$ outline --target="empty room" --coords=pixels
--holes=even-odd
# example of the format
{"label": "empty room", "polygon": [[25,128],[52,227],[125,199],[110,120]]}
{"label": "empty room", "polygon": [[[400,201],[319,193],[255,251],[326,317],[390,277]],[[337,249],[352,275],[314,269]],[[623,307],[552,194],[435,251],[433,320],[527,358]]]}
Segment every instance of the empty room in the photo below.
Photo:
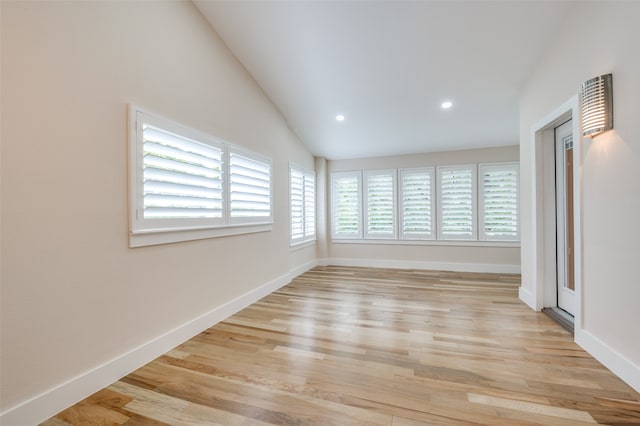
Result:
{"label": "empty room", "polygon": [[640,225],[640,128],[634,129],[640,115],[640,1],[294,1],[134,0],[57,1],[0,0],[0,422],[1,426],[128,425],[640,425]]}

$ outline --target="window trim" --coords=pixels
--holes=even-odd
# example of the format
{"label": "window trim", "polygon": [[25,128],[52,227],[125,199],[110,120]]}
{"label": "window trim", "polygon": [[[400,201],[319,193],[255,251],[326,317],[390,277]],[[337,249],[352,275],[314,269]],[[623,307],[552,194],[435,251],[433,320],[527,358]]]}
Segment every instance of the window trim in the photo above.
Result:
{"label": "window trim", "polygon": [[[132,104],[128,104],[128,143],[129,231],[129,248],[138,247],[250,233],[271,231],[273,226],[273,171],[271,159],[248,150],[156,114]],[[192,219],[186,220],[170,219],[163,223],[161,219],[140,219],[140,211],[144,206],[143,198],[143,123],[147,123],[175,135],[213,146],[222,150],[222,201],[223,211],[222,218],[208,219]],[[235,150],[270,162],[270,216],[264,220],[257,220],[240,223],[229,221],[229,201],[228,196],[229,182],[228,159],[230,150]]]}
{"label": "window trim", "polygon": [[[316,177],[315,172],[309,169],[299,166],[293,162],[289,162],[289,247],[297,247],[309,243],[314,243],[317,239],[317,232],[316,228],[317,220],[317,213],[316,208],[317,204],[316,199]],[[302,223],[302,237],[294,239],[292,235],[292,224],[293,220],[292,203],[292,186],[291,184],[292,170],[302,174],[302,215],[301,219]],[[308,235],[307,218],[307,213],[308,207],[306,203],[307,197],[307,180],[310,176],[313,181],[313,215],[314,219],[313,224],[312,234]]]}
{"label": "window trim", "polygon": [[333,241],[333,244],[362,244],[385,245],[423,246],[448,246],[471,247],[500,247],[504,248],[511,247],[516,248],[521,247],[520,241],[498,241],[462,240],[393,240],[371,239],[339,239]]}

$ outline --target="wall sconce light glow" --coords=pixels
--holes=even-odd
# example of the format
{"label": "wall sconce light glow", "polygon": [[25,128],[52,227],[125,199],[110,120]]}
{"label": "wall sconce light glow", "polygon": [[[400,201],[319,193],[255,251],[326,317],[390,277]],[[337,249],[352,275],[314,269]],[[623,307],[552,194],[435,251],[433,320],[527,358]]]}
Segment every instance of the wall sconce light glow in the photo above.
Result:
{"label": "wall sconce light glow", "polygon": [[453,105],[454,104],[450,101],[445,101],[441,103],[441,108],[446,110],[451,108]]}
{"label": "wall sconce light glow", "polygon": [[612,81],[612,74],[606,74],[586,81],[583,83],[581,92],[582,96],[582,101],[581,108],[582,118],[583,136],[591,138],[603,132],[613,128],[613,104]]}
{"label": "wall sconce light glow", "polygon": [[340,114],[336,116],[336,121],[341,122],[345,120],[345,116]]}

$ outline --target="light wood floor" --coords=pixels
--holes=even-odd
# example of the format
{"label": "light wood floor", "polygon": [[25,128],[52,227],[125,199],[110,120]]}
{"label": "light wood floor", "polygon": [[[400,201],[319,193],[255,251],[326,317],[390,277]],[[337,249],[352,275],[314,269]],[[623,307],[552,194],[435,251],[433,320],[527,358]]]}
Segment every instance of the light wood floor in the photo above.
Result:
{"label": "light wood floor", "polygon": [[542,313],[535,313],[517,299],[519,276],[335,267],[317,267],[272,294],[44,423],[44,425],[153,424],[190,425],[378,425],[401,426],[436,425],[572,425],[593,424],[640,425],[640,396],[571,341],[573,337]]}

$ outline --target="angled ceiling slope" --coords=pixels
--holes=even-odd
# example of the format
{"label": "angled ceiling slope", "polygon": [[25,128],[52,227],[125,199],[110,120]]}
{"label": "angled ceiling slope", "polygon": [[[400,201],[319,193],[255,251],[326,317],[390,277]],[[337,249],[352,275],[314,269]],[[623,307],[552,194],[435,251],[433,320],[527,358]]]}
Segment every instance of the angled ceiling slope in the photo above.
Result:
{"label": "angled ceiling slope", "polygon": [[[336,159],[367,157],[518,144],[518,94],[545,49],[561,29],[563,20],[575,5],[568,2],[433,2],[373,1],[369,2],[281,1],[220,1],[194,0],[196,5],[224,41],[280,110],[293,130],[315,155]],[[441,104],[445,99],[453,102],[453,108],[442,110]],[[337,114],[346,116],[342,123],[335,120]]]}

